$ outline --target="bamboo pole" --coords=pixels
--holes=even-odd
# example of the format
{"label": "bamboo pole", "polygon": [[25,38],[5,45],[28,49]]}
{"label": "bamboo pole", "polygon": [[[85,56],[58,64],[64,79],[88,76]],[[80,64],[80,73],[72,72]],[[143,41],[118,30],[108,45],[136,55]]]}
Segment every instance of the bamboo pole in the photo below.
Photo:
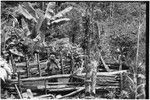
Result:
{"label": "bamboo pole", "polygon": [[53,83],[51,82],[46,84],[51,85],[72,85],[83,84],[83,82],[55,82]]}
{"label": "bamboo pole", "polygon": [[23,99],[19,90],[16,84],[15,83],[15,87],[19,96],[20,99]]}
{"label": "bamboo pole", "polygon": [[[36,81],[48,79],[59,78],[69,78],[71,74],[65,74],[61,75],[63,74],[59,74],[57,75],[48,76],[38,77],[33,77],[22,79],[19,80],[24,81]],[[122,73],[126,73],[128,71],[124,70],[121,70],[123,71],[108,72],[99,72],[97,73],[97,77],[102,76],[110,76]],[[80,74],[77,76],[84,77],[86,73],[81,73],[83,74]],[[17,80],[16,79],[12,79],[11,82],[17,82]]]}

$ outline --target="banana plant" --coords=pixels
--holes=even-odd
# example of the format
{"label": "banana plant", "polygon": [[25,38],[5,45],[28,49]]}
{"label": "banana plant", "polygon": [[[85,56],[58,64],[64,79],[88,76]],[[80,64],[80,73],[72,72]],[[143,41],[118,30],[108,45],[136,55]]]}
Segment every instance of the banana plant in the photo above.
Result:
{"label": "banana plant", "polygon": [[65,18],[63,17],[67,12],[71,11],[72,7],[68,7],[61,11],[57,13],[54,12],[55,2],[49,2],[48,4],[45,12],[39,9],[35,9],[33,8],[31,3],[27,2],[24,3],[18,7],[19,9],[15,12],[19,12],[18,13],[23,15],[26,19],[34,21],[32,22],[35,23],[35,24],[31,31],[29,32],[32,33],[27,36],[30,37],[32,39],[36,38],[36,36],[37,38],[39,34],[42,40],[45,35],[43,32],[45,29],[45,27],[43,30],[43,27],[52,26],[50,25],[57,24],[62,24],[62,22],[66,22],[70,20],[69,18]]}
{"label": "banana plant", "polygon": [[[131,92],[135,95],[135,98],[140,98],[143,95],[145,97],[145,86],[146,84],[145,83],[140,83],[139,85],[136,86],[136,83],[134,82],[134,78],[131,78],[129,75],[126,75],[126,79],[127,79],[126,81],[128,81],[130,85],[129,85],[129,88],[130,88]],[[136,75],[138,76],[138,78],[140,78],[140,80],[145,80],[145,75],[141,74]],[[138,92],[139,91],[139,92]],[[135,94],[136,94],[136,95]]]}

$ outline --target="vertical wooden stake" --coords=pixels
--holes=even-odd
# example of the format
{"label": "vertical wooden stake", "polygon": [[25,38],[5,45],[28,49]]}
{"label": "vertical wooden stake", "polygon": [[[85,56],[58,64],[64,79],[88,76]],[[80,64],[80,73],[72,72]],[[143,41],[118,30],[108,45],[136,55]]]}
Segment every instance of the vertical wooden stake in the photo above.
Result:
{"label": "vertical wooden stake", "polygon": [[45,94],[47,94],[47,86],[46,88],[47,82],[45,78],[44,82],[45,90]]}
{"label": "vertical wooden stake", "polygon": [[91,79],[87,79],[85,82],[86,87],[85,90],[85,95],[86,97],[90,97],[91,95],[91,86],[92,82],[91,84]]}
{"label": "vertical wooden stake", "polygon": [[74,60],[72,52],[71,54],[71,66],[70,73],[72,74],[73,73],[74,65]]}
{"label": "vertical wooden stake", "polygon": [[27,55],[26,56],[26,64],[27,76],[28,78],[30,76],[29,73],[30,75],[29,70],[29,61]]}
{"label": "vertical wooden stake", "polygon": [[41,78],[41,74],[40,63],[39,54],[38,52],[37,57],[38,69],[39,75]]}
{"label": "vertical wooden stake", "polygon": [[62,53],[60,51],[60,59],[61,69],[61,73],[64,74],[63,62]]}
{"label": "vertical wooden stake", "polygon": [[21,85],[20,76],[20,72],[18,72],[18,87],[21,93]]}
{"label": "vertical wooden stake", "polygon": [[37,62],[38,61],[37,54],[36,52],[35,55],[34,61]]}
{"label": "vertical wooden stake", "polygon": [[[120,75],[120,89],[122,92],[123,86],[123,82],[121,81],[123,81],[122,77],[123,79],[122,74],[121,72]],[[122,69],[122,55],[120,55],[119,60],[120,64],[119,69],[120,72]]]}
{"label": "vertical wooden stake", "polygon": [[16,68],[15,63],[13,59],[13,55],[11,53],[11,58],[10,56],[12,66],[13,72],[14,75],[16,72]]}

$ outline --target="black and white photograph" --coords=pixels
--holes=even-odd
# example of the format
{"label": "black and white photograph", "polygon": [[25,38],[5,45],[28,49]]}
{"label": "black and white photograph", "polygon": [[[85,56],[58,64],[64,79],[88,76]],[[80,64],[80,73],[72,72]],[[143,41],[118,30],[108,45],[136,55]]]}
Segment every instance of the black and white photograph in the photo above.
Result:
{"label": "black and white photograph", "polygon": [[103,99],[149,99],[149,5],[149,1],[103,1],[99,0],[95,1],[52,1],[47,0],[43,1],[16,1],[14,0],[10,1],[2,0],[0,5],[1,7],[1,19],[0,38],[0,81],[0,98],[3,99]]}

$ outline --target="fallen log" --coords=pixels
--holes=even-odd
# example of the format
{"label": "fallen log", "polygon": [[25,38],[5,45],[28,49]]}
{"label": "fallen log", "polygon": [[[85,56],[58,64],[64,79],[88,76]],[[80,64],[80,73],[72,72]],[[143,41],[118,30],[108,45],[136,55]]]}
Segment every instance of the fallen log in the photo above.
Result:
{"label": "fallen log", "polygon": [[77,89],[77,90],[70,93],[61,97],[56,98],[58,99],[61,99],[75,94],[79,92],[84,90],[86,88],[84,87],[79,88],[81,89]]}
{"label": "fallen log", "polygon": [[[41,77],[34,77],[22,79],[19,79],[23,82],[24,81],[35,81],[48,79],[59,78],[69,78],[71,74],[60,74],[58,75],[47,76]],[[97,76],[109,76],[117,74],[125,73],[128,71],[125,70],[121,70],[123,71],[108,72],[99,72],[98,71]],[[81,73],[83,74],[79,74],[78,76],[84,77],[86,73]],[[12,79],[11,82],[15,82],[18,80],[16,79]]]}
{"label": "fallen log", "polygon": [[99,52],[100,58],[104,66],[108,73],[109,71],[110,73],[110,67],[109,69],[108,64],[107,66],[101,54],[101,52]]}

